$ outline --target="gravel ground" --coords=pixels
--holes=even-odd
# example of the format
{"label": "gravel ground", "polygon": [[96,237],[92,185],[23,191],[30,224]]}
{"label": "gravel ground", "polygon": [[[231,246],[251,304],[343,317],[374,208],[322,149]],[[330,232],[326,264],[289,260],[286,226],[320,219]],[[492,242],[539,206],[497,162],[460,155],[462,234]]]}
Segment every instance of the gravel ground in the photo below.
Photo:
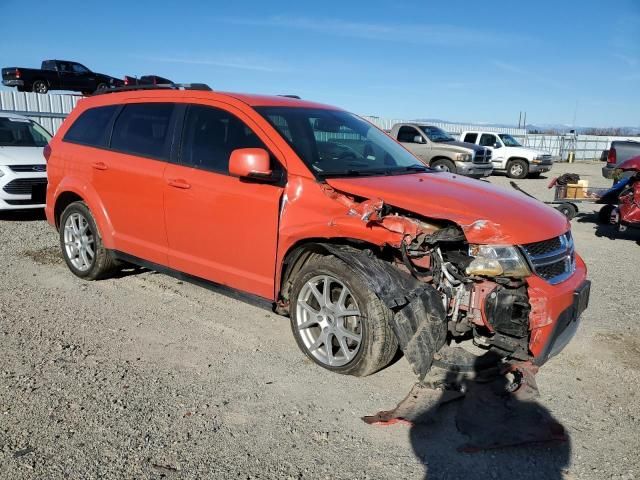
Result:
{"label": "gravel ground", "polygon": [[[0,477],[52,479],[127,478],[466,478],[625,479],[640,478],[640,398],[640,330],[638,264],[640,233],[609,236],[612,230],[598,228],[588,207],[572,222],[577,246],[589,266],[593,283],[591,303],[575,340],[539,373],[540,404],[565,426],[571,441],[560,445],[464,453],[456,451],[466,441],[456,430],[451,412],[444,408],[429,426],[368,427],[359,417],[393,406],[408,392],[415,380],[406,361],[402,358],[385,370],[365,379],[337,376],[313,365],[298,351],[285,318],[164,275],[146,271],[125,272],[118,278],[89,283],[73,277],[60,258],[55,231],[44,222],[42,213],[0,215],[0,379]],[[553,173],[577,172],[597,186],[608,184],[600,175],[600,164],[557,165]],[[546,178],[517,182],[539,198],[550,199]],[[495,175],[490,181],[508,187],[508,179]]]}

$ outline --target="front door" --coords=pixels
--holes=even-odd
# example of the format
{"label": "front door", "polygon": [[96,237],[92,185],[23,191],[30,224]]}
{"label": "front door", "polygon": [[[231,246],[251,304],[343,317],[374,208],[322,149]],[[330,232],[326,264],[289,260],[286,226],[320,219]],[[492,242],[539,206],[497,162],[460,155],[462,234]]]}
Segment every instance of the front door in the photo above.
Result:
{"label": "front door", "polygon": [[[199,105],[190,105],[185,114],[179,159],[177,164],[168,165],[164,173],[165,183],[164,191],[165,217],[169,248],[169,265],[173,268],[221,284],[269,299],[273,299],[279,212],[282,186],[250,182],[229,176],[228,165],[231,152],[238,148],[267,148],[250,127],[239,118],[225,109]],[[274,158],[272,168],[281,168]]]}
{"label": "front door", "polygon": [[[398,136],[397,140],[417,157],[424,161],[428,165],[431,159],[431,148],[425,136],[414,127],[405,125],[400,127],[398,131]],[[415,141],[418,139],[422,139],[419,141]]]}
{"label": "front door", "polygon": [[487,148],[492,151],[492,163],[495,168],[504,168],[505,166],[504,149],[499,146],[497,148],[496,145],[501,145],[496,135],[491,133],[484,133],[480,135],[479,145]]}

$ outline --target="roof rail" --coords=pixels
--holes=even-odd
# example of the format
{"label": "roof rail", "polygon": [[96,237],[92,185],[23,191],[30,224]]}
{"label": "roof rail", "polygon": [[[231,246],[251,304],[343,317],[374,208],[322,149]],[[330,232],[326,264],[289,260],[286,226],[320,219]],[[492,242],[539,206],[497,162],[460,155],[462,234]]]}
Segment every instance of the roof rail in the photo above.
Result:
{"label": "roof rail", "polygon": [[301,97],[297,95],[287,94],[283,94],[281,95],[277,95],[279,96],[288,98],[297,99],[301,99]]}
{"label": "roof rail", "polygon": [[207,84],[201,83],[192,83],[182,84],[172,83],[170,84],[142,85],[135,85],[112,88],[113,89],[106,89],[95,93],[92,95],[98,95],[121,92],[141,90],[164,90],[168,89],[173,90],[186,90],[209,91],[213,91]]}

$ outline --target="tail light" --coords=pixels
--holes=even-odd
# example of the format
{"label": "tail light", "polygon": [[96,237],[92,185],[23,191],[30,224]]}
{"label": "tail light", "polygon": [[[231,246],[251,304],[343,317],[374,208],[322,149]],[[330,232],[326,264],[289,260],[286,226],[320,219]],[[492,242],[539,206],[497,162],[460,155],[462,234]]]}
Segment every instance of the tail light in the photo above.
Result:
{"label": "tail light", "polygon": [[617,162],[617,154],[615,148],[611,147],[609,150],[607,158],[607,163],[615,165]]}
{"label": "tail light", "polygon": [[127,86],[129,85],[129,79],[130,78],[126,77],[124,79],[124,85]]}
{"label": "tail light", "polygon": [[16,69],[15,71],[15,75],[16,79],[20,79],[21,75],[21,73],[19,69]]}
{"label": "tail light", "polygon": [[48,162],[52,152],[52,150],[49,144],[48,144],[44,147],[43,152],[45,159]]}

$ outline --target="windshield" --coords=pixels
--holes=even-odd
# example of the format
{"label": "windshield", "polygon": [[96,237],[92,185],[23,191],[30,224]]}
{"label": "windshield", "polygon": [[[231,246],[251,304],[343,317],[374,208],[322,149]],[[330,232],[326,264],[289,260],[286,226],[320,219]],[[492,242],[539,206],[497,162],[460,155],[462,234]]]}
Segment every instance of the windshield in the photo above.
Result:
{"label": "windshield", "polygon": [[499,134],[499,136],[502,140],[506,147],[520,147],[522,146],[515,138],[510,135],[506,134]]}
{"label": "windshield", "polygon": [[259,107],[255,109],[272,124],[312,171],[319,177],[330,177],[388,175],[430,170],[425,165],[386,134],[355,115],[342,111],[288,107]]}
{"label": "windshield", "polygon": [[43,128],[39,125],[27,119],[0,117],[0,146],[5,147],[45,147],[51,138],[50,134]]}
{"label": "windshield", "polygon": [[438,127],[428,126],[421,126],[419,127],[432,142],[440,143],[441,142],[448,142],[455,141],[455,139],[449,135],[444,131]]}

